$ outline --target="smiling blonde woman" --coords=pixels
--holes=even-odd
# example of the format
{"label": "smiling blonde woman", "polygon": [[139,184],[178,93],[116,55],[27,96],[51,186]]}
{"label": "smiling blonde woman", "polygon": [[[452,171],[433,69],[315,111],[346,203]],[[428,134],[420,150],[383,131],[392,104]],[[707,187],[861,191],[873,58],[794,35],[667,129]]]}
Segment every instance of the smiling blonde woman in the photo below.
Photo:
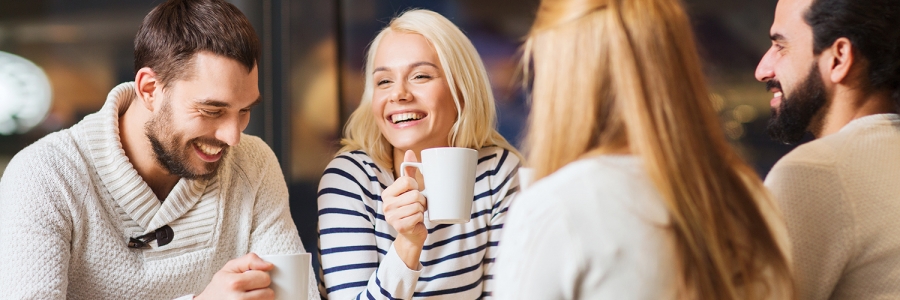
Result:
{"label": "smiling blonde woman", "polygon": [[[456,299],[473,299],[491,295],[493,263],[507,209],[518,189],[517,169],[520,161],[518,152],[495,130],[495,107],[486,71],[473,45],[456,26],[439,14],[425,10],[411,10],[396,18],[376,36],[368,51],[365,71],[366,83],[361,103],[349,120],[344,132],[343,147],[327,168],[319,185],[319,219],[321,278],[328,297],[332,299],[369,298],[407,299],[425,297]],[[415,178],[398,176],[401,162],[416,160],[423,149],[450,146],[479,150],[471,221],[464,224],[433,224],[423,216],[428,203],[419,191],[424,188],[421,176]]]}

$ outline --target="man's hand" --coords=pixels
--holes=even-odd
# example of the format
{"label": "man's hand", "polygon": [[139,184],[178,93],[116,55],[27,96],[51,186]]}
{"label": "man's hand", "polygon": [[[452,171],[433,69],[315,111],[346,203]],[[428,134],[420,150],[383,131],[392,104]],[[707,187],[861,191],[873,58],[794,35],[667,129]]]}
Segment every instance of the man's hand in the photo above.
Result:
{"label": "man's hand", "polygon": [[274,294],[273,290],[269,288],[271,281],[268,272],[274,268],[274,265],[263,260],[253,253],[250,253],[239,258],[229,261],[223,268],[214,275],[212,280],[202,293],[194,298],[197,299],[217,299],[254,299],[265,300],[274,299]]}
{"label": "man's hand", "polygon": [[[397,231],[398,235],[394,242],[394,247],[400,257],[411,270],[417,268],[421,251],[428,234],[427,229],[424,224],[424,213],[428,207],[425,197],[418,191],[418,184],[415,179],[416,171],[415,167],[408,167],[407,176],[399,178],[382,192],[382,197],[386,222]],[[409,150],[405,154],[404,161],[415,162],[416,158],[415,153]]]}

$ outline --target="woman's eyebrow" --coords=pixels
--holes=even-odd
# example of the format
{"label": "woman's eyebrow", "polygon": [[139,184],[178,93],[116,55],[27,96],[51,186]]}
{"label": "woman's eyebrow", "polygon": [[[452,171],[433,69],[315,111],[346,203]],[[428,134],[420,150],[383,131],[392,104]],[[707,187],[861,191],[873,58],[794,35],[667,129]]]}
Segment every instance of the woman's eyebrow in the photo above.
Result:
{"label": "woman's eyebrow", "polygon": [[[413,68],[425,65],[426,66],[430,66],[435,68],[439,68],[435,64],[430,62],[425,61],[421,61],[412,63],[407,67],[412,68]],[[383,66],[379,66],[374,69],[372,73],[376,73],[382,71],[390,71],[390,68]]]}

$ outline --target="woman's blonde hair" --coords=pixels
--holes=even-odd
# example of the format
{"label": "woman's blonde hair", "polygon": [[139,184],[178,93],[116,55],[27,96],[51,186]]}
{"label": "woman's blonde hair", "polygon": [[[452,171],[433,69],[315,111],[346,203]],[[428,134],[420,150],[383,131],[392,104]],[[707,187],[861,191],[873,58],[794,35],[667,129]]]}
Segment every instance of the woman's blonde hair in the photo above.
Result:
{"label": "woman's blonde hair", "polygon": [[680,299],[760,299],[765,291],[776,298],[790,298],[793,292],[789,265],[782,247],[784,240],[778,240],[763,212],[772,202],[754,171],[741,160],[725,139],[707,90],[688,18],[678,0],[543,0],[526,42],[523,62],[526,73],[533,77],[532,91],[533,103],[526,142],[529,161],[540,179],[576,160],[595,153],[629,152],[641,158],[652,181],[662,196],[671,216],[681,277]]}
{"label": "woman's blonde hair", "polygon": [[373,40],[367,52],[365,68],[365,86],[361,101],[358,107],[351,115],[344,129],[344,137],[341,142],[342,146],[338,153],[363,149],[379,165],[389,169],[393,168],[392,146],[382,134],[375,122],[375,118],[372,112],[372,100],[374,87],[373,74],[375,54],[384,36],[391,32],[420,34],[434,47],[439,59],[453,99],[457,109],[457,118],[448,137],[448,146],[478,149],[487,146],[496,146],[518,153],[495,129],[496,117],[494,100],[486,70],[475,48],[467,37],[449,20],[437,13],[427,10],[417,9],[407,11],[394,19]]}

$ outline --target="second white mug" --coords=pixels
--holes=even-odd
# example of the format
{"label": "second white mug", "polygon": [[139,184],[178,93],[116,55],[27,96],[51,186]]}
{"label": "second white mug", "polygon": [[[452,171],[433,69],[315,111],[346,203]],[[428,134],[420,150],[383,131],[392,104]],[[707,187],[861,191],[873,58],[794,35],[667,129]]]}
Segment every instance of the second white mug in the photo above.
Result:
{"label": "second white mug", "polygon": [[260,258],[272,264],[276,267],[269,272],[271,280],[270,288],[275,292],[275,300],[282,300],[305,299],[309,298],[309,280],[312,280],[309,275],[309,269],[311,266],[311,253],[299,253],[295,254],[273,255],[261,255]]}

